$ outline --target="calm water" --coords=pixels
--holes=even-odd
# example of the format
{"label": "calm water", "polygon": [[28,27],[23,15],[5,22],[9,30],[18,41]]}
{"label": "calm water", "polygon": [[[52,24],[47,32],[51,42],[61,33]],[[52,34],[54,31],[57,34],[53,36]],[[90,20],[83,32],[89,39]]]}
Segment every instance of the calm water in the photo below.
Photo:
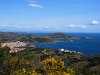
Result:
{"label": "calm water", "polygon": [[65,49],[73,50],[78,51],[85,54],[90,54],[88,55],[93,54],[100,54],[100,34],[87,34],[83,33],[85,34],[74,34],[72,35],[81,36],[79,35],[84,36],[86,36],[90,38],[88,39],[75,40],[72,42],[60,42],[56,43],[44,44],[34,44],[38,47],[45,48],[50,48],[58,50],[62,48]]}

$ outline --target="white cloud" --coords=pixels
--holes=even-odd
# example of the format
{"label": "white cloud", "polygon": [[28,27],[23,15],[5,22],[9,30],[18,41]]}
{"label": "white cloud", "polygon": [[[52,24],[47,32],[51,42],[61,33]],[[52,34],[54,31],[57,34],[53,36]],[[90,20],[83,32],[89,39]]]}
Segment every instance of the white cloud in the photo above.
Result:
{"label": "white cloud", "polygon": [[43,8],[43,6],[35,3],[31,3],[28,5],[34,8]]}
{"label": "white cloud", "polygon": [[86,30],[84,29],[88,26],[84,25],[71,25],[73,24],[69,25],[49,25],[45,24],[47,25],[33,24],[11,24],[9,25],[0,25],[0,29],[9,30],[9,31],[13,30],[16,31],[16,30],[21,31],[38,31],[36,32],[41,31],[47,31],[45,32],[51,31],[49,32],[54,31],[58,31],[56,32],[61,31],[74,31],[72,30],[76,31],[81,30],[79,29],[84,30]]}
{"label": "white cloud", "polygon": [[92,25],[96,25],[100,23],[99,22],[95,20],[94,19],[91,23]]}
{"label": "white cloud", "polygon": [[68,25],[58,25],[60,26],[54,25],[40,25],[28,24],[12,24],[10,25],[0,25],[2,27],[11,27],[24,28],[38,28],[51,29],[63,29],[67,27],[68,28],[86,28],[88,26],[84,25],[76,25],[72,24]]}
{"label": "white cloud", "polygon": [[34,0],[29,0],[28,3],[29,1],[29,6],[31,6],[33,8],[43,8],[43,6],[35,2],[38,2]]}
{"label": "white cloud", "polygon": [[70,25],[66,25],[67,27],[74,28],[87,28],[87,26],[85,25],[76,25],[72,24]]}

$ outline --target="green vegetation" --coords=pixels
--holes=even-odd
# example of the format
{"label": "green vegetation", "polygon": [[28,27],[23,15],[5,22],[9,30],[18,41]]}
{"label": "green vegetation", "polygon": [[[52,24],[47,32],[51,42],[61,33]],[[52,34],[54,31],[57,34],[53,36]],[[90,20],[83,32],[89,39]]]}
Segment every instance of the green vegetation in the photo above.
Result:
{"label": "green vegetation", "polygon": [[62,52],[63,51],[57,51],[49,49],[38,48],[34,48],[30,47],[26,48],[26,50],[16,53],[9,53],[9,50],[11,50],[7,47],[3,48],[0,48],[0,75],[100,75],[100,55],[91,56],[87,56],[78,54]]}
{"label": "green vegetation", "polygon": [[84,39],[87,37],[79,36],[75,36],[62,33],[55,33],[43,35],[29,34],[13,33],[11,32],[0,32],[0,42],[7,42],[11,41],[9,42],[15,41],[19,41],[33,43],[44,43],[57,42],[67,41],[71,41],[73,39]]}

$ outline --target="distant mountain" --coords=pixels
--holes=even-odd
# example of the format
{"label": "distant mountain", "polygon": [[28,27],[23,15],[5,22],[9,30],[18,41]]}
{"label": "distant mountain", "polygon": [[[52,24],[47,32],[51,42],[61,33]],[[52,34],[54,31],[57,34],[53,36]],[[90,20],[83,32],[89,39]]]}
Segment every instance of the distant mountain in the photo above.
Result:
{"label": "distant mountain", "polygon": [[14,41],[20,41],[34,43],[43,43],[56,42],[64,42],[65,40],[65,42],[74,40],[75,39],[86,39],[86,37],[82,36],[77,36],[66,34],[60,32],[58,33],[54,33],[43,35],[39,35],[39,36],[35,34],[30,34],[26,33],[28,34],[20,33],[6,32],[0,32],[0,42]]}

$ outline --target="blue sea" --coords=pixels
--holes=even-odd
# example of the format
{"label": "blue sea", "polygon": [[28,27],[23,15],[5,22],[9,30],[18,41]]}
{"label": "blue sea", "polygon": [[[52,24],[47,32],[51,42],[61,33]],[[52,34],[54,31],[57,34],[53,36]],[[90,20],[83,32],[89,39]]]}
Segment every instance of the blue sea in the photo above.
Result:
{"label": "blue sea", "polygon": [[62,49],[62,48],[65,49],[71,50],[78,51],[84,54],[92,55],[96,54],[100,54],[100,33],[66,33],[69,34],[79,36],[85,36],[89,38],[87,39],[81,39],[75,40],[72,42],[62,42],[50,43],[44,44],[45,43],[38,44],[34,44],[38,47],[45,48],[49,48],[57,50]]}

